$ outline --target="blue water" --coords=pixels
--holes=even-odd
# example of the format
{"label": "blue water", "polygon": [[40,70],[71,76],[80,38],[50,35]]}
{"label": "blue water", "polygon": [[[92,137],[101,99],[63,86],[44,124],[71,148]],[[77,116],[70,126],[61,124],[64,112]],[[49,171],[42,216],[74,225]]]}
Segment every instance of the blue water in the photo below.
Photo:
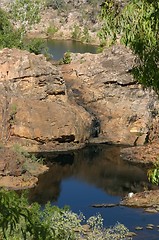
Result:
{"label": "blue water", "polygon": [[[61,207],[70,206],[71,210],[77,213],[81,212],[88,218],[93,215],[100,213],[104,219],[104,225],[107,227],[115,225],[118,222],[122,223],[132,231],[137,232],[138,236],[133,239],[158,240],[159,238],[159,234],[157,226],[159,223],[159,214],[153,214],[147,213],[142,209],[138,209],[119,206],[111,208],[93,208],[91,204],[114,203],[119,203],[122,198],[134,189],[136,192],[145,190],[144,188],[150,189],[154,187],[147,181],[146,171],[138,166],[133,166],[120,159],[120,147],[116,147],[103,145],[100,146],[92,147],[81,150],[74,153],[48,158],[51,163],[49,172],[41,176],[39,180],[39,185],[31,192],[32,200],[34,201],[38,201],[43,204],[50,200],[53,205]],[[151,223],[155,225],[154,230],[147,230],[146,225]],[[135,226],[141,226],[145,229],[141,231],[135,231]]]}
{"label": "blue water", "polygon": [[58,206],[63,207],[65,204],[69,206],[73,206],[71,208],[72,210],[77,212],[77,209],[82,212],[85,212],[87,218],[94,214],[94,211],[98,211],[97,209],[95,210],[91,205],[95,203],[106,203],[104,202],[111,203],[117,203],[120,201],[120,197],[115,197],[110,195],[99,189],[94,186],[84,182],[84,181],[71,177],[71,178],[64,180],[61,184],[61,193],[59,197],[57,202]]}
{"label": "blue water", "polygon": [[[133,239],[146,239],[153,240],[151,239],[158,240],[159,238],[159,234],[157,226],[152,232],[152,230],[146,230],[146,225],[150,223],[155,225],[159,224],[159,214],[150,214],[143,211],[143,209],[137,209],[120,206],[121,207],[105,208],[95,208],[91,207],[92,204],[97,203],[119,203],[122,197],[116,196],[112,196],[99,189],[84,182],[75,178],[71,178],[64,180],[61,184],[61,193],[56,203],[59,207],[63,207],[66,205],[71,206],[71,210],[77,213],[83,212],[87,219],[92,215],[101,214],[104,219],[104,225],[107,227],[114,226],[118,222],[122,223],[132,231],[136,232],[139,235]],[[141,231],[135,231],[135,226],[141,226],[145,229]],[[51,203],[55,205],[55,202]]]}

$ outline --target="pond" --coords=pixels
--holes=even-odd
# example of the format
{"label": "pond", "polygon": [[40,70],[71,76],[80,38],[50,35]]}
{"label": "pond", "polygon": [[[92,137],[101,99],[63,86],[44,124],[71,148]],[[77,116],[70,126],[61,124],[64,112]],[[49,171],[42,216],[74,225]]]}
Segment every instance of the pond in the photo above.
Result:
{"label": "pond", "polygon": [[64,57],[63,56],[65,52],[82,53],[88,52],[91,53],[96,53],[97,51],[97,46],[85,44],[83,44],[80,42],[68,40],[47,40],[46,44],[48,48],[48,52],[52,57],[55,60],[59,60]]}
{"label": "pond", "polygon": [[[123,161],[120,157],[120,152],[121,146],[112,146],[101,144],[103,145],[93,145],[77,151],[73,152],[57,154],[57,155],[51,153],[43,154],[43,156],[47,158],[50,168],[48,172],[40,176],[38,186],[30,191],[30,201],[37,201],[42,205],[49,201],[53,204],[61,207],[68,205],[74,212],[78,213],[82,212],[87,217],[100,213],[104,219],[104,225],[108,227],[114,225],[118,222],[122,223],[130,229],[130,230],[135,232],[135,226],[141,226],[145,229],[137,232],[137,237],[132,239],[140,239],[155,240],[159,239],[159,234],[157,226],[159,223],[159,214],[152,214],[144,212],[143,209],[136,209],[120,206],[112,208],[93,208],[91,204],[114,203],[119,203],[120,200],[130,192],[139,192],[148,189],[153,189],[154,187],[148,182],[145,170],[139,166],[135,166]],[[154,230],[147,230],[146,225],[150,223],[155,225]]]}

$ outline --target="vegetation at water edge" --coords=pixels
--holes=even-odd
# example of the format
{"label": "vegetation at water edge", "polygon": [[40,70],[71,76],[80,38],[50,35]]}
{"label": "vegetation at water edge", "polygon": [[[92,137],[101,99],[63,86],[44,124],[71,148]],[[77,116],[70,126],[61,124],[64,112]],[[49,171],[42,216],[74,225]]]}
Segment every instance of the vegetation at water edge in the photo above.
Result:
{"label": "vegetation at water edge", "polygon": [[[122,239],[127,239],[128,229],[122,224],[118,223],[113,227],[106,229],[103,226],[103,218],[99,215],[90,217],[87,221],[81,212],[78,216],[78,214],[74,213],[67,207],[61,209],[48,203],[47,203],[42,211],[40,204],[36,203],[29,204],[29,203],[25,194],[19,196],[13,191],[9,191],[2,189],[0,191],[0,238],[11,240],[28,240],[32,239],[37,240],[60,240],[67,239],[71,240],[80,239],[90,240],[97,239],[101,240]],[[83,220],[89,228],[89,230],[84,229]]]}

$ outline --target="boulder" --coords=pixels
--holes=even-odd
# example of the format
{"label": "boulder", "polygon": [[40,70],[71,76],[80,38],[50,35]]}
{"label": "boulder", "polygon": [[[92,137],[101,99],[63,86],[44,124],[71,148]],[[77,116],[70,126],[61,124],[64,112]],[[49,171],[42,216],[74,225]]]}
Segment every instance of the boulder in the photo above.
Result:
{"label": "boulder", "polygon": [[65,83],[57,67],[48,62],[43,55],[38,55],[15,49],[4,49],[0,51],[0,92],[1,96],[0,103],[0,109],[1,113],[0,120],[0,141],[9,146],[15,143],[21,144],[29,151],[46,151],[65,149],[66,150],[82,146],[89,138],[91,133],[92,117],[83,107],[79,106],[74,102],[69,100]]}
{"label": "boulder", "polygon": [[67,86],[69,86],[69,96],[72,96],[79,104],[96,117],[96,121],[94,123],[94,127],[96,127],[96,138],[93,139],[93,142],[105,142],[117,144],[142,145],[150,139],[153,139],[157,133],[155,131],[158,121],[158,97],[151,89],[145,89],[132,77],[131,72],[134,62],[134,56],[128,49],[120,45],[116,45],[100,54],[92,54],[88,53],[82,54],[71,54],[72,59],[71,64],[62,66],[61,70]]}

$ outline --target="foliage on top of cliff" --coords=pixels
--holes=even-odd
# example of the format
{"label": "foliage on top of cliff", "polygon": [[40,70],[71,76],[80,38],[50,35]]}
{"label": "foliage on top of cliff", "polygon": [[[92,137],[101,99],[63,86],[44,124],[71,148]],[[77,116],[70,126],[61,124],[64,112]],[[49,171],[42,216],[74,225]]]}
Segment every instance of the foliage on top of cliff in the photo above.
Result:
{"label": "foliage on top of cliff", "polygon": [[21,45],[19,40],[20,36],[20,32],[18,30],[14,30],[14,29],[11,23],[8,18],[8,14],[1,9],[0,10],[0,48],[8,47],[9,48],[16,47],[20,47],[20,45]]}
{"label": "foliage on top of cliff", "polygon": [[15,1],[11,3],[9,9],[11,10],[8,12],[3,11],[5,10],[0,9],[0,48],[16,48],[25,49],[31,51],[31,52],[40,53],[42,48],[43,48],[43,44],[41,40],[36,40],[30,41],[26,39],[26,34],[27,30],[31,29],[32,25],[40,21],[40,9],[41,11],[43,5],[41,0],[15,0]]}
{"label": "foliage on top of cliff", "polygon": [[103,21],[103,26],[99,34],[101,41],[102,45],[106,44],[109,45],[114,43],[120,39],[121,43],[126,46],[130,47],[133,52],[137,57],[137,61],[132,71],[136,79],[147,87],[153,87],[157,92],[159,88],[159,67],[158,69],[159,58],[159,1],[146,0],[118,1],[112,0],[108,0],[103,2],[101,12],[101,17]]}

